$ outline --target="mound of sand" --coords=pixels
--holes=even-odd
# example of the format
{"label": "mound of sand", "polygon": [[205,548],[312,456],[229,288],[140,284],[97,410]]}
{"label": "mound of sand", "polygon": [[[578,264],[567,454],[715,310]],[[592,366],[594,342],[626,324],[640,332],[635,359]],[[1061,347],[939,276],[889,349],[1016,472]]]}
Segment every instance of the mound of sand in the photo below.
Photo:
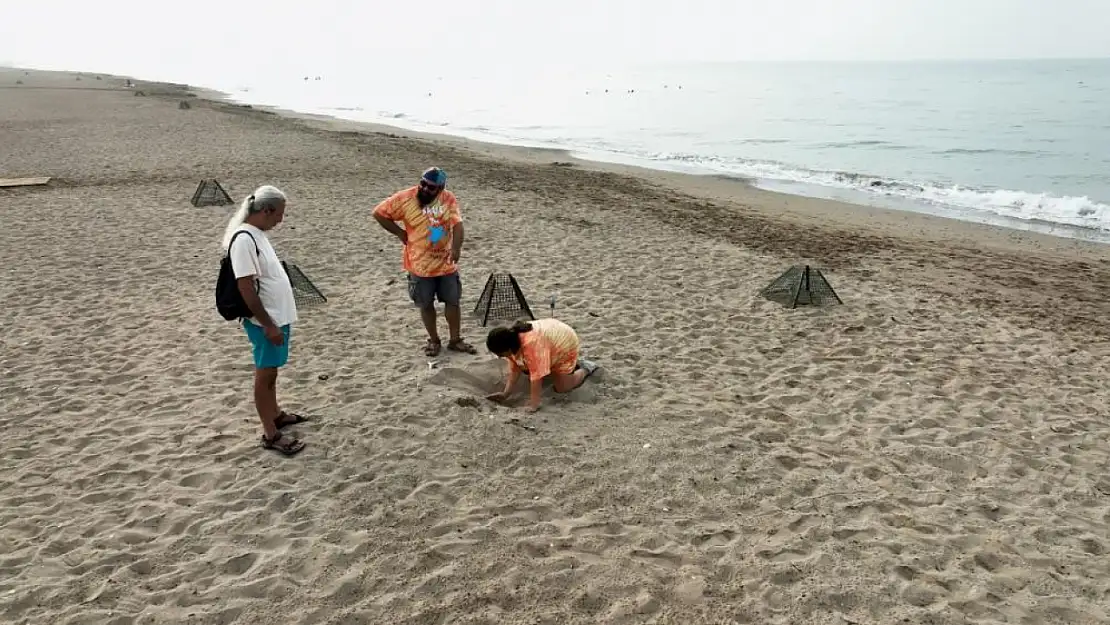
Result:
{"label": "mound of sand", "polygon": [[[470,397],[484,401],[485,395],[502,390],[507,378],[505,364],[496,357],[454,366],[435,367],[428,380],[430,384],[446,387],[460,393],[459,397]],[[556,393],[553,389],[550,379],[544,381],[544,403],[557,405],[566,404],[597,404],[601,399],[601,386],[605,381],[605,367],[600,367],[581,386],[567,393]],[[526,405],[529,395],[529,384],[526,376],[521,376],[517,383],[514,396],[504,403],[505,406],[518,407]]]}

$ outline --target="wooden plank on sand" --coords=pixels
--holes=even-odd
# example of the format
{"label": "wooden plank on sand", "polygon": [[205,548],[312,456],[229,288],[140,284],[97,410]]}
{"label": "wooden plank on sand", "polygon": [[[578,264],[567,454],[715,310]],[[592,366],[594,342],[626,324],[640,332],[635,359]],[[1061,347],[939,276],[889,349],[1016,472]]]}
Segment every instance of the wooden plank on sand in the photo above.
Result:
{"label": "wooden plank on sand", "polygon": [[43,185],[48,183],[51,179],[51,177],[31,177],[27,178],[0,178],[0,187],[17,187]]}

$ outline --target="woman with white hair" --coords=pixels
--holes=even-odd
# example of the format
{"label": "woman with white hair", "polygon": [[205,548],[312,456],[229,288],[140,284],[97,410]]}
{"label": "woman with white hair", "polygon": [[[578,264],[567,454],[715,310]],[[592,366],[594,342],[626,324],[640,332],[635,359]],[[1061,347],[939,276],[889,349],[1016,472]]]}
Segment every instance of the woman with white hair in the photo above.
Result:
{"label": "woman with white hair", "polygon": [[283,411],[277,402],[276,385],[279,370],[288,360],[292,325],[297,319],[297,310],[289,278],[266,233],[283,221],[287,199],[282,191],[270,185],[263,185],[244,200],[228,224],[223,240],[224,248],[228,253],[239,292],[252,316],[240,320],[252,346],[255,369],[254,382],[254,402],[263,427],[262,446],[292,456],[304,448],[305,443],[292,436],[282,435],[281,428],[305,421],[304,417]]}

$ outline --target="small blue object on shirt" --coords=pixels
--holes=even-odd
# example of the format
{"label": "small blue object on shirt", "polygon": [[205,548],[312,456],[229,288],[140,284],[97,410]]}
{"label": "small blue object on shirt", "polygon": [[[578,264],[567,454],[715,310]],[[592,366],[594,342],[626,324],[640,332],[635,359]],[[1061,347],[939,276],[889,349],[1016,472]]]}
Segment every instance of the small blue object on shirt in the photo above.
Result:
{"label": "small blue object on shirt", "polygon": [[434,226],[429,229],[429,233],[428,238],[431,243],[437,243],[444,238],[445,234],[444,228],[439,226]]}

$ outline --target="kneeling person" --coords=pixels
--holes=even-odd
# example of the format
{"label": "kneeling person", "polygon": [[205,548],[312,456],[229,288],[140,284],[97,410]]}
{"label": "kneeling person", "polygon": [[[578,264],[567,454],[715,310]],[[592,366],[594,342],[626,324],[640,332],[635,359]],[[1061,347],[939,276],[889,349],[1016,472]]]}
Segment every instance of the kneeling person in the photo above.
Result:
{"label": "kneeling person", "polygon": [[530,413],[538,410],[541,402],[542,382],[548,375],[552,377],[556,392],[564,393],[578,388],[596,369],[596,365],[587,361],[579,361],[579,339],[572,327],[556,319],[542,319],[529,322],[521,321],[508,328],[493,328],[487,338],[486,345],[490,352],[507,360],[509,369],[507,382],[503,391],[489,395],[487,399],[495,401],[504,401],[510,397],[521,374],[527,374],[530,381],[530,402],[526,409]]}

